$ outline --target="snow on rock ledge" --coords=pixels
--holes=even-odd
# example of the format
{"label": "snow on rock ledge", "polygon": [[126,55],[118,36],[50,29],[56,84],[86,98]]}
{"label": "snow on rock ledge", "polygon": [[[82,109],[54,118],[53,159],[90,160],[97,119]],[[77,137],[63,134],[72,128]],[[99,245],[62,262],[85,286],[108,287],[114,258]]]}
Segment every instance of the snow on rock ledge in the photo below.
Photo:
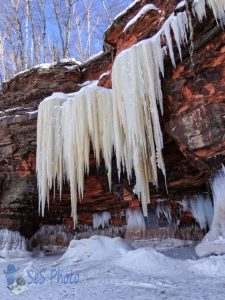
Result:
{"label": "snow on rock ledge", "polygon": [[146,5],[138,12],[136,16],[129,21],[125,27],[124,30],[125,31],[132,25],[138,21],[141,17],[148,13],[152,10],[160,10],[153,4],[148,4]]}

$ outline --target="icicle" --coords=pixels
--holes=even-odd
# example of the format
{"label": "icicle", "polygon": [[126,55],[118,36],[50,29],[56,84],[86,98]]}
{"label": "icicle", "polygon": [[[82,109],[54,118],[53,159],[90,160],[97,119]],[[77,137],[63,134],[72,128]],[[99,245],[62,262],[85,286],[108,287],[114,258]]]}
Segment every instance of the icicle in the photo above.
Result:
{"label": "icicle", "polygon": [[205,0],[195,0],[193,3],[192,8],[194,16],[195,15],[197,15],[199,22],[202,22],[204,17],[206,17],[206,5]]}
{"label": "icicle", "polygon": [[160,219],[162,215],[163,216],[164,216],[169,224],[172,223],[172,218],[170,210],[171,210],[169,205],[167,204],[169,203],[164,203],[166,202],[162,200],[158,202],[156,207],[156,211],[155,212],[158,219]]}
{"label": "icicle", "polygon": [[45,205],[46,200],[49,206],[49,191],[52,187],[57,177],[61,192],[62,172],[62,151],[61,144],[62,146],[61,133],[59,123],[60,107],[66,99],[65,95],[61,93],[55,93],[50,97],[46,98],[39,106],[38,110],[37,133],[37,153],[36,162],[37,177],[39,193],[39,211],[44,217]]}
{"label": "icicle", "polygon": [[101,225],[102,229],[104,229],[106,225],[109,225],[109,221],[111,218],[111,214],[109,212],[105,211],[101,214],[98,214],[96,213],[92,215],[93,219],[93,228],[95,229],[99,229]]}
{"label": "icicle", "polygon": [[210,199],[208,198],[210,197],[205,197],[202,195],[197,195],[190,199],[184,200],[181,203],[183,212],[184,211],[190,211],[195,219],[198,223],[201,229],[205,229],[210,227],[212,222],[213,210],[212,204]]}
{"label": "icicle", "polygon": [[199,21],[202,22],[203,19],[206,15],[206,3],[213,12],[214,16],[218,24],[219,22],[222,26],[225,25],[225,1],[223,0],[195,0],[193,3],[193,11],[197,16]]}
{"label": "icicle", "polygon": [[145,230],[146,228],[145,221],[142,212],[139,210],[133,210],[130,208],[129,207],[126,211],[127,231],[128,230]]}

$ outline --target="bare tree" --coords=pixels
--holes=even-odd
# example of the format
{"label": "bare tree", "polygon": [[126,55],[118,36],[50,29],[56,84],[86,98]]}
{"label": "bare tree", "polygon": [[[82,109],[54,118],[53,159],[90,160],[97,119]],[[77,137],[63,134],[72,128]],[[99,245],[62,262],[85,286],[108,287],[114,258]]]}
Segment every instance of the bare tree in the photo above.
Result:
{"label": "bare tree", "polygon": [[59,31],[59,33],[62,49],[62,55],[65,59],[65,57],[69,57],[69,46],[71,31],[72,30],[71,25],[71,18],[75,3],[78,1],[76,0],[65,0],[65,5],[66,6],[62,5],[62,1],[58,0],[52,0],[52,3],[55,16]]}
{"label": "bare tree", "polygon": [[110,24],[117,13],[133,0],[103,0],[99,1],[93,0],[53,0],[49,1],[45,0],[0,0],[0,76],[2,81],[6,81],[13,77],[16,73],[40,63],[57,61],[61,58],[66,58],[75,57],[81,61],[85,61],[94,53],[100,50],[102,46],[102,38],[105,30]]}

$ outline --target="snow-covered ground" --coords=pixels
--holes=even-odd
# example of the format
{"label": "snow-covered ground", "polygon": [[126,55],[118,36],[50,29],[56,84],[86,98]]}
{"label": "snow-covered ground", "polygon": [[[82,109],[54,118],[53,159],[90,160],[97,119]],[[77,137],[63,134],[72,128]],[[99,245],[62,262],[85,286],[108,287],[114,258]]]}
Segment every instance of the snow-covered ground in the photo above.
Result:
{"label": "snow-covered ground", "polygon": [[[66,253],[61,257],[47,257],[15,259],[10,261],[0,258],[0,299],[8,300],[15,299],[21,300],[30,299],[60,300],[65,299],[99,300],[122,299],[158,299],[209,299],[224,300],[225,280],[225,256],[213,256],[197,260],[194,253],[194,243],[190,241],[183,241],[172,239],[160,240],[136,241],[129,245],[123,240],[119,238],[110,238],[98,236],[93,236],[92,238],[72,241]],[[21,277],[27,281],[25,293],[15,296],[7,287],[7,282],[4,272],[8,267],[9,263],[13,263]],[[185,252],[189,259],[185,259],[179,254]],[[64,284],[65,280],[70,283]]]}

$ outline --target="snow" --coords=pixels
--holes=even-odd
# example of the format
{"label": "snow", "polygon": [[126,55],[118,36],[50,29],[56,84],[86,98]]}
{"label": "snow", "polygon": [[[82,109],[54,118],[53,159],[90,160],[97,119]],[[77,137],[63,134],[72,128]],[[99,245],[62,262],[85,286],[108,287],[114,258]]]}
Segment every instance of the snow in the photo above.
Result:
{"label": "snow", "polygon": [[15,74],[14,77],[16,77],[17,76],[25,73],[28,72],[33,69],[43,69],[47,70],[49,69],[56,64],[58,63],[41,63],[43,64],[39,64],[32,67],[33,68],[26,69]]}
{"label": "snow", "polygon": [[[57,62],[48,63],[44,63],[38,64],[28,69],[26,69],[15,74],[14,77],[25,73],[28,72],[33,69],[40,69],[47,70],[55,66],[60,63],[69,63],[71,62],[77,64],[75,65],[80,65],[81,63],[82,62],[75,60],[77,59],[71,58],[64,58],[62,59],[61,59]],[[64,66],[68,68],[68,69],[76,67],[77,66]]]}
{"label": "snow", "polygon": [[203,239],[201,243],[196,247],[196,254],[200,257],[212,254],[225,254],[225,168],[223,164],[221,168],[214,177],[212,181],[211,186],[213,194],[214,208],[214,213],[212,223],[210,230]]}
{"label": "snow", "polygon": [[140,0],[135,0],[121,12],[115,16],[114,21],[118,19],[120,17],[126,14],[128,11],[129,10],[136,5],[136,3],[140,2]]}
{"label": "snow", "polygon": [[38,110],[34,110],[36,111],[25,112],[30,115],[37,114],[38,114]]}
{"label": "snow", "polygon": [[153,4],[148,4],[141,8],[141,9],[126,25],[123,31],[125,31],[132,25],[139,20],[139,19],[150,11],[153,10],[160,10]]}
{"label": "snow", "polygon": [[81,84],[77,84],[81,87],[90,86],[92,85],[93,86],[97,86],[98,81],[96,80],[94,81],[86,81]]}
{"label": "snow", "polygon": [[3,112],[7,113],[15,111],[21,109],[23,109],[23,107],[19,106],[20,107],[16,107],[9,109],[8,109]]}
{"label": "snow", "polygon": [[[184,300],[197,299],[211,299],[224,300],[225,256],[210,257],[198,260],[194,259],[175,259],[168,256],[166,251],[173,251],[173,253],[179,253],[178,248],[184,250],[191,247],[174,240],[175,247],[171,248],[172,243],[167,247],[164,240],[159,241],[164,249],[164,254],[157,251],[149,245],[135,249],[131,247],[124,241],[120,239],[107,239],[103,237],[97,238],[93,238],[73,242],[66,253],[61,258],[55,257],[30,258],[10,261],[18,268],[21,275],[27,282],[27,290],[16,297],[18,300],[33,299],[52,299],[59,300],[63,299],[68,300],[76,299],[81,300],[103,300],[114,299],[129,300],[127,299],[160,300],[171,299],[176,300],[180,299]],[[75,272],[79,272],[79,282],[75,284],[64,284],[60,281],[55,280],[51,281],[51,271],[53,268],[67,273]],[[4,272],[7,268],[9,261],[1,259],[0,264],[1,298],[5,300],[10,300],[14,297],[8,288]],[[29,280],[28,273],[32,271],[37,273],[44,269],[46,270],[45,282],[42,284],[28,284]],[[180,248],[175,245],[180,245]]]}
{"label": "snow", "polygon": [[175,10],[177,10],[183,7],[184,6],[185,6],[186,1],[184,0],[180,2],[179,2],[176,7]]}
{"label": "snow", "polygon": [[103,77],[111,74],[111,71],[108,71],[100,75],[99,80],[103,78]]}
{"label": "snow", "polygon": [[59,263],[64,263],[70,264],[75,262],[88,261],[101,261],[114,258],[123,255],[129,251],[133,249],[127,242],[119,237],[112,238],[101,236],[96,235],[91,237],[88,239],[76,240],[72,240],[67,250],[63,256],[59,259]]}
{"label": "snow", "polygon": [[82,64],[86,64],[91,61],[102,55],[104,53],[102,50],[98,52],[89,57],[88,60],[87,60]]}
{"label": "snow", "polygon": [[76,65],[80,65],[82,63],[74,58],[62,58],[64,59],[60,59],[59,62],[61,63],[65,63],[72,62],[78,64]]}

